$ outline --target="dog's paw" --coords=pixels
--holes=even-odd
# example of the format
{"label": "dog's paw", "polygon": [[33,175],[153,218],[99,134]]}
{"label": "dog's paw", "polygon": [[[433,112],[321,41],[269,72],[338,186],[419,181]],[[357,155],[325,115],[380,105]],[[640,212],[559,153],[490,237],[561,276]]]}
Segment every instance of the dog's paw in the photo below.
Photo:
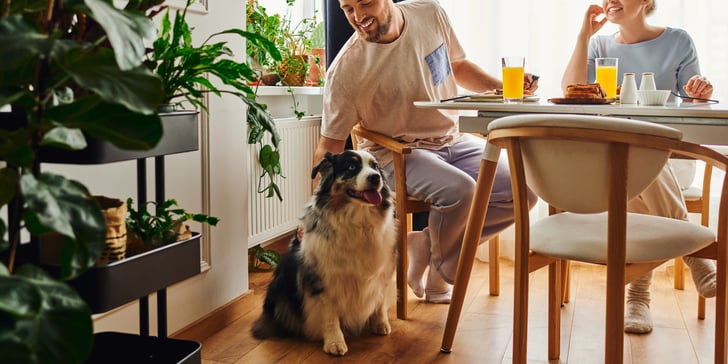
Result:
{"label": "dog's paw", "polygon": [[372,326],[372,332],[375,334],[385,336],[390,334],[391,332],[391,326],[389,322],[387,321],[381,321],[383,322],[374,323]]}
{"label": "dog's paw", "polygon": [[347,353],[348,349],[347,345],[343,340],[338,342],[332,342],[324,343],[323,350],[328,354],[336,356],[342,356]]}

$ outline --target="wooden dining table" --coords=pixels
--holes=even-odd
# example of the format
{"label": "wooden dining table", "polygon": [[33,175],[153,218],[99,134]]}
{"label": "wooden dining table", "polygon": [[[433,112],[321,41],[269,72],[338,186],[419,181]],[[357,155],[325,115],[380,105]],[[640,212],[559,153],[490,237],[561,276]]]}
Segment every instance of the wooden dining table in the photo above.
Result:
{"label": "wooden dining table", "polygon": [[[415,107],[434,109],[459,111],[459,125],[462,132],[478,133],[486,135],[489,122],[499,118],[510,115],[535,113],[596,115],[636,119],[670,126],[683,131],[683,140],[705,145],[728,146],[728,107],[719,104],[671,102],[664,106],[644,106],[632,104],[555,104],[543,99],[516,104],[488,101],[464,101],[460,100],[435,102],[425,101],[414,102]],[[491,187],[484,181],[489,181],[495,173],[494,163],[488,163],[486,159],[488,153],[493,153],[486,147],[481,165],[481,173],[477,180],[473,202],[467,221],[460,257],[454,281],[453,294],[443,335],[441,351],[450,352],[462,307],[454,302],[463,302],[480,236],[480,228],[486,212]]]}
{"label": "wooden dining table", "polygon": [[669,103],[665,106],[643,106],[635,104],[557,104],[551,103],[546,99],[541,98],[536,102],[525,102],[521,104],[505,104],[501,102],[479,101],[462,101],[458,100],[441,102],[421,101],[414,102],[415,107],[448,110],[458,110],[462,112],[459,118],[460,130],[466,132],[486,133],[488,123],[500,117],[517,114],[540,113],[581,114],[621,117],[654,122],[670,126],[683,131],[683,140],[700,144],[713,145],[728,145],[728,105],[703,103],[675,102]]}

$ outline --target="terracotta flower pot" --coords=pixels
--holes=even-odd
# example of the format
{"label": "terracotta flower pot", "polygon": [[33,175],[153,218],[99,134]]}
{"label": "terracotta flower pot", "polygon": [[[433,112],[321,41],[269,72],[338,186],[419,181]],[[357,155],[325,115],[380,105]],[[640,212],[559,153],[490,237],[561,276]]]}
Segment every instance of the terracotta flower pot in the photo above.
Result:
{"label": "terracotta flower pot", "polygon": [[308,59],[309,65],[309,69],[305,83],[306,86],[319,86],[323,85],[323,79],[325,78],[326,60],[325,48],[312,48]]}

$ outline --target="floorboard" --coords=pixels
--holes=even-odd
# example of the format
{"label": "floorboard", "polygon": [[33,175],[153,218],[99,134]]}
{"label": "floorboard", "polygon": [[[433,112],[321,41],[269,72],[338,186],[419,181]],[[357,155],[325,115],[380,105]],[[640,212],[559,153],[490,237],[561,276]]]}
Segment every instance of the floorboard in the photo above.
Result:
{"label": "floorboard", "polygon": [[[506,260],[501,260],[501,296],[493,297],[488,294],[488,264],[476,261],[463,312],[451,354],[444,354],[439,351],[448,305],[426,304],[410,293],[409,298],[410,319],[406,321],[397,320],[394,305],[389,311],[393,332],[388,336],[364,335],[346,340],[350,351],[342,358],[331,357],[321,351],[321,343],[295,339],[257,340],[250,335],[251,325],[261,312],[265,288],[271,277],[269,272],[257,272],[250,275],[251,288],[257,291],[247,296],[247,304],[257,308],[245,312],[228,326],[202,340],[202,360],[206,364],[241,363],[429,363],[510,363],[512,347],[512,300],[513,264]],[[697,296],[688,272],[685,291],[672,289],[672,274],[662,269],[654,274],[652,310],[655,326],[653,333],[645,335],[625,335],[625,363],[638,363],[683,364],[712,362],[714,300],[708,300],[707,320],[697,320]],[[604,298],[605,276],[603,267],[573,263],[571,301],[562,308],[562,328],[561,363],[602,363],[604,352]],[[528,357],[530,363],[548,363],[546,352],[546,296],[547,270],[543,269],[531,274]]]}

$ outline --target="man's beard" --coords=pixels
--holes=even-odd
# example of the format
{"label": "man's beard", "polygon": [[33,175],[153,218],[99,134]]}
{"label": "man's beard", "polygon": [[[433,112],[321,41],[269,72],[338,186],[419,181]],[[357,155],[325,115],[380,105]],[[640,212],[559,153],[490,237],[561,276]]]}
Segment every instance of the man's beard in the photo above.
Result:
{"label": "man's beard", "polygon": [[391,20],[392,18],[391,13],[386,16],[386,21],[382,23],[378,23],[378,25],[374,32],[370,33],[362,31],[359,27],[355,28],[363,35],[365,40],[371,42],[377,42],[389,31],[391,24]]}

